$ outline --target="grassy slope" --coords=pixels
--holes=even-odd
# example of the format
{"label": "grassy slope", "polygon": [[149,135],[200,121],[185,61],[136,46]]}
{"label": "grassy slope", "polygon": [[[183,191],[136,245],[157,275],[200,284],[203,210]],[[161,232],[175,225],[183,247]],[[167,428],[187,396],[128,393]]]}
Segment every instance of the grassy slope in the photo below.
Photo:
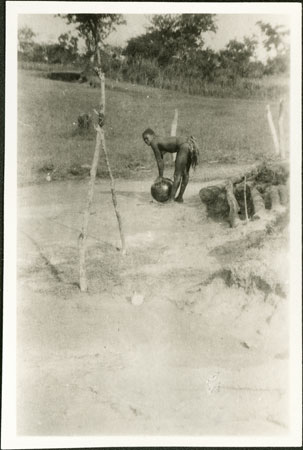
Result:
{"label": "grassy slope", "polygon": [[[273,147],[265,113],[266,101],[220,99],[186,95],[179,92],[168,91],[122,83],[108,82],[106,134],[112,167],[116,176],[142,177],[145,172],[140,172],[140,165],[156,174],[154,158],[150,149],[144,145],[141,136],[143,130],[151,126],[159,135],[169,134],[175,107],[179,109],[178,134],[192,134],[197,138],[200,145],[202,159],[208,161],[218,160],[222,162],[248,162],[272,156]],[[84,164],[90,164],[94,150],[95,138],[94,130],[82,135],[76,134],[73,123],[81,112],[90,112],[99,105],[99,89],[91,89],[88,85],[49,80],[40,76],[33,72],[20,70],[19,74],[18,87],[18,172],[19,182],[30,182],[46,178],[42,170],[53,164],[56,169],[55,176],[64,178],[72,167],[78,167]],[[271,103],[274,120],[277,121],[278,107],[277,103]],[[105,170],[105,163],[101,157],[100,166],[100,174]],[[288,128],[286,134],[288,143]]]}

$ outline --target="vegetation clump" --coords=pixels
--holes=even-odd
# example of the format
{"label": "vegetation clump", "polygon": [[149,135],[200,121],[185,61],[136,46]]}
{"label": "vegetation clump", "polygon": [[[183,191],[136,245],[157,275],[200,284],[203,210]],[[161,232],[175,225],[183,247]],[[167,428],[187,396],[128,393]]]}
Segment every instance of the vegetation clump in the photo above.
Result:
{"label": "vegetation clump", "polygon": [[[264,82],[268,77],[288,75],[290,51],[288,40],[289,31],[280,26],[274,26],[260,21],[256,23],[263,36],[262,46],[267,53],[267,62],[259,61],[256,51],[258,42],[255,36],[245,36],[242,40],[232,39],[221,49],[216,52],[205,45],[205,35],[217,31],[216,14],[173,14],[155,15],[151,17],[149,26],[144,34],[131,38],[124,48],[104,45],[104,40],[117,26],[126,23],[120,14],[68,14],[60,16],[70,24],[75,24],[77,36],[67,32],[60,35],[57,43],[37,43],[35,33],[28,27],[20,28],[18,35],[19,43],[18,56],[21,68],[30,63],[53,65],[58,63],[63,67],[71,65],[80,72],[79,82],[87,82],[93,87],[98,87],[98,79],[92,71],[96,62],[96,48],[100,49],[103,70],[109,80],[123,81],[165,89],[178,90],[189,94],[209,96],[256,98],[274,98],[288,93],[287,83]],[[86,48],[84,52],[80,51],[78,45],[79,38],[84,40]],[[59,77],[53,73],[50,77]]]}

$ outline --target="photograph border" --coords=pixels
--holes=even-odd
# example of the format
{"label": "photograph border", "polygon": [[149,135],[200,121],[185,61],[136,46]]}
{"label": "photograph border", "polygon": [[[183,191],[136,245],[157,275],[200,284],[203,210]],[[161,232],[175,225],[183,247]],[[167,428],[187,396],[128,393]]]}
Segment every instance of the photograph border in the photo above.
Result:
{"label": "photograph border", "polygon": [[[168,3],[136,2],[95,2],[7,1],[6,5],[5,114],[4,220],[4,261],[3,284],[3,353],[2,396],[2,449],[106,447],[171,446],[199,447],[203,446],[234,447],[253,447],[266,446],[288,447],[301,445],[302,437],[302,310],[301,302],[302,282],[302,263],[301,259],[302,227],[301,200],[302,196],[301,175],[302,160],[301,111],[301,81],[302,77],[301,64],[301,22],[302,4],[289,2],[281,3],[262,2],[258,3],[184,3],[172,2]],[[289,395],[290,427],[289,435],[282,436],[117,436],[78,436],[34,437],[17,436],[16,431],[16,287],[16,270],[17,188],[17,14],[49,14],[75,12],[104,12],[128,14],[136,14],[139,9],[141,14],[168,13],[267,14],[288,14],[291,22],[290,128],[290,193],[291,197],[290,218],[290,251],[289,255],[290,269],[290,324]]]}

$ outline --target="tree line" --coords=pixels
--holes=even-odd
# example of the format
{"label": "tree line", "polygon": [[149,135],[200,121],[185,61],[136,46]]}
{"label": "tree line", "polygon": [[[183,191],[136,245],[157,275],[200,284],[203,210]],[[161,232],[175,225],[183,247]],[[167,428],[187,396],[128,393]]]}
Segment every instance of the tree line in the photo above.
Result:
{"label": "tree line", "polygon": [[[263,36],[262,45],[268,56],[265,62],[258,60],[256,51],[258,44],[256,36],[246,36],[241,40],[234,39],[229,41],[224,48],[216,51],[206,46],[205,41],[206,33],[217,33],[216,14],[175,14],[155,15],[150,18],[150,23],[143,34],[129,39],[124,48],[104,45],[104,41],[117,26],[126,23],[122,15],[116,14],[68,14],[59,16],[69,24],[74,24],[76,33],[69,32],[60,35],[56,43],[37,43],[33,31],[27,27],[19,28],[18,37],[19,44],[18,53],[19,59],[24,61],[82,65],[95,64],[97,46],[101,48],[103,70],[115,78],[162,87],[172,80],[177,84],[185,80],[189,82],[201,81],[231,84],[240,78],[260,78],[266,75],[287,73],[289,69],[289,59],[290,51],[287,39],[289,31],[279,25],[275,26],[261,21],[256,22]],[[79,38],[85,42],[85,52],[79,52]]]}

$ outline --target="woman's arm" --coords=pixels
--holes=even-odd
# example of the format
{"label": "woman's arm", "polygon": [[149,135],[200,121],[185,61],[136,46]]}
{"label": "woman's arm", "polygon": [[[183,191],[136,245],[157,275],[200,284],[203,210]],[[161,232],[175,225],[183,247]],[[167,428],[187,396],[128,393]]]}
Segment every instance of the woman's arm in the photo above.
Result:
{"label": "woman's arm", "polygon": [[159,173],[159,177],[161,178],[163,177],[164,167],[163,155],[161,151],[159,149],[157,144],[156,143],[152,143],[151,146],[153,150],[156,160],[158,168]]}

